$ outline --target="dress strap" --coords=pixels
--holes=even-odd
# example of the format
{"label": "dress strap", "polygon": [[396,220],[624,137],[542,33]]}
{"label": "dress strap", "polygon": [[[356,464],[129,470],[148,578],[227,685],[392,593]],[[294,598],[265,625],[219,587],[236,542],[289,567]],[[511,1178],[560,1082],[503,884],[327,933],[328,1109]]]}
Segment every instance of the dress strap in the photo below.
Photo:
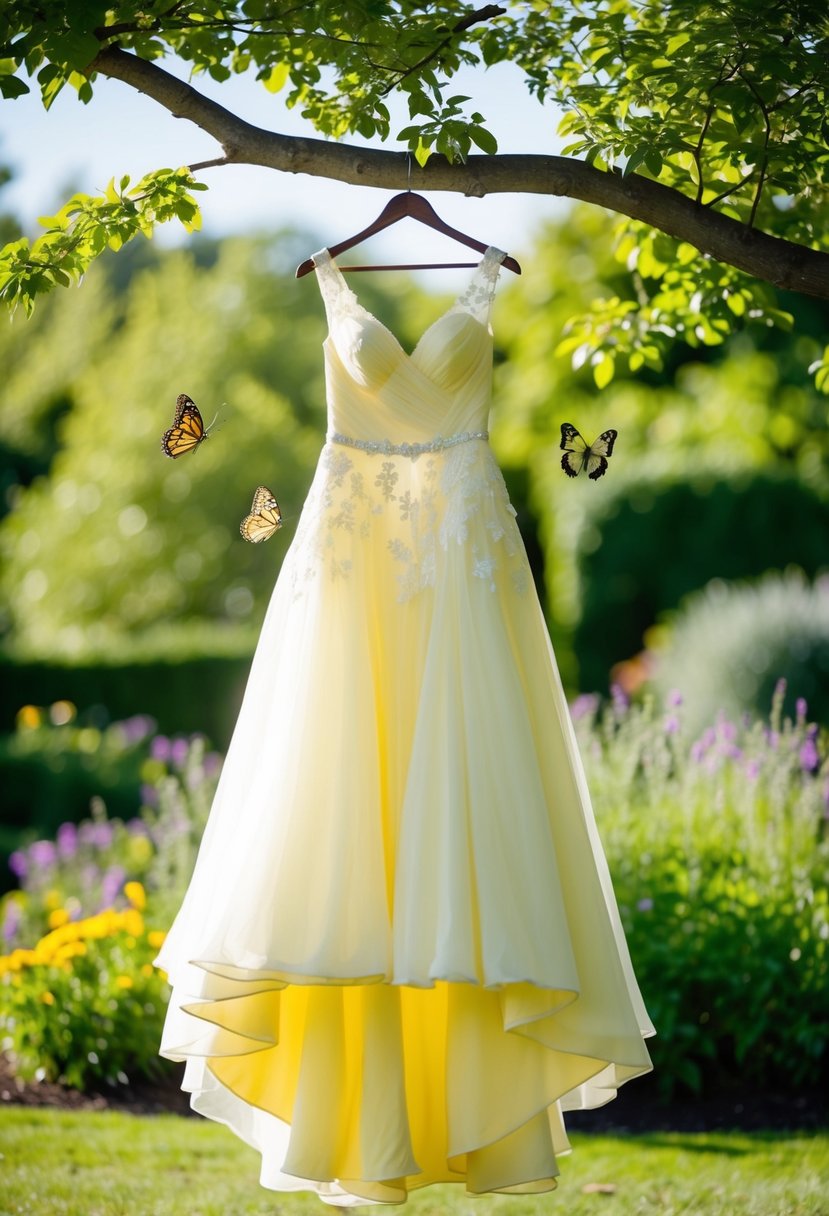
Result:
{"label": "dress strap", "polygon": [[476,268],[467,287],[457,299],[456,307],[470,314],[483,324],[488,324],[490,310],[502,263],[508,253],[492,246],[485,251],[482,259]]}
{"label": "dress strap", "polygon": [[328,249],[324,248],[311,256],[316,270],[320,290],[325,307],[330,328],[334,319],[341,315],[352,306],[356,298],[346,282],[344,277],[334,261]]}

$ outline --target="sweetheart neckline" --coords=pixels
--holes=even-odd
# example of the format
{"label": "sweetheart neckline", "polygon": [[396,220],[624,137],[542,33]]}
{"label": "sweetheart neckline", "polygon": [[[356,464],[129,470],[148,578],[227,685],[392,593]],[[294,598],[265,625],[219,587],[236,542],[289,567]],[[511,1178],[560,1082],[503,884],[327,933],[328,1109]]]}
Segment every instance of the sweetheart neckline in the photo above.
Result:
{"label": "sweetheart neckline", "polygon": [[[467,284],[454,298],[444,311],[435,318],[420,335],[411,352],[407,351],[395,333],[360,302],[356,292],[349,286],[342,271],[327,249],[319,252],[324,255],[327,262],[335,271],[341,288],[350,297],[357,309],[379,326],[392,340],[400,353],[408,362],[413,362],[418,351],[427,336],[436,326],[447,318],[460,303],[462,297],[470,289],[486,260],[493,252],[502,253],[496,246],[488,246],[481,258],[472,271]],[[462,309],[468,317],[488,333],[491,329],[469,311]],[[314,259],[320,255],[315,253]]]}

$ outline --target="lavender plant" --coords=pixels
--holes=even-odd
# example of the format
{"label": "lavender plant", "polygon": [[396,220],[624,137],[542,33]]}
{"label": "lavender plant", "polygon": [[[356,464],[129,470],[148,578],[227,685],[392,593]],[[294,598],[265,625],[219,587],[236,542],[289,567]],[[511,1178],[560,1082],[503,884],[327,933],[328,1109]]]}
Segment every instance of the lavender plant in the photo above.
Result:
{"label": "lavender plant", "polygon": [[825,741],[800,698],[793,719],[781,715],[786,683],[779,680],[768,721],[719,719],[695,739],[684,730],[682,698],[675,692],[661,705],[652,699],[630,706],[618,689],[601,713],[596,699],[580,699],[572,706],[601,832],[637,974],[658,1035],[653,1045],[657,1080],[665,1097],[684,1086],[696,1092],[751,1086],[791,1088],[825,1081],[829,1063],[829,760]]}
{"label": "lavender plant", "polygon": [[58,827],[55,840],[39,839],[13,852],[8,863],[20,886],[0,900],[0,947],[6,951],[29,944],[53,925],[54,914],[65,914],[73,921],[126,904],[123,885],[131,880],[144,883],[158,923],[168,924],[186,889],[222,762],[201,736],[171,739],[154,736],[142,766],[141,806],[137,815],[126,821],[109,818],[101,798],[93,798],[91,818],[77,825],[67,821]]}

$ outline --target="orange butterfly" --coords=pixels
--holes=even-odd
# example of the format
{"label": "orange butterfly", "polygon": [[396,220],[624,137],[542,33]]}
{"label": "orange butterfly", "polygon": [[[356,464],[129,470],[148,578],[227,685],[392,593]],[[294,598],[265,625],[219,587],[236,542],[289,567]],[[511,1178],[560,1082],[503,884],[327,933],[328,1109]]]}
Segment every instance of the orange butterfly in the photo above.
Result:
{"label": "orange butterfly", "polygon": [[270,538],[282,525],[282,515],[273,493],[266,486],[259,486],[255,492],[250,513],[243,520],[240,525],[240,533],[244,539],[253,543],[259,543]]}
{"label": "orange butterfly", "polygon": [[169,458],[176,459],[198,447],[207,437],[210,428],[205,428],[199,409],[188,395],[182,394],[177,397],[175,414],[173,424],[164,434],[161,441],[161,449]]}

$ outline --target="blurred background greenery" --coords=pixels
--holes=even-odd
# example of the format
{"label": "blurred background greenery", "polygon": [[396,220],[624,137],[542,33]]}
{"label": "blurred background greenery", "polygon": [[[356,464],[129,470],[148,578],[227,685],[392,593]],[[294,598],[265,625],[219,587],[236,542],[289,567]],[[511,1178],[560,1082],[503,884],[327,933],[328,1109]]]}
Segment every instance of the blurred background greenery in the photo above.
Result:
{"label": "blurred background greenery", "polygon": [[[636,294],[635,278],[614,256],[608,215],[576,205],[521,251],[522,279],[501,283],[493,320],[497,348],[492,443],[507,479],[579,729],[635,965],[659,1033],[654,1052],[661,1095],[736,1085],[749,1069],[756,1086],[816,1083],[826,1070],[827,872],[829,674],[829,440],[826,405],[805,370],[826,344],[829,309],[815,300],[783,295],[781,303],[796,319],[791,333],[747,325],[718,346],[675,346],[665,370],[622,374],[600,392],[587,368],[555,353],[566,322],[599,296]],[[0,892],[0,925],[7,950],[4,1018],[21,1028],[15,1048],[21,1067],[87,1082],[125,1077],[121,1056],[71,1048],[91,1017],[102,1042],[126,1041],[143,1071],[152,1072],[166,993],[149,962],[185,888],[220,762],[233,724],[267,600],[300,513],[325,431],[322,309],[313,276],[296,282],[293,268],[321,238],[295,230],[165,251],[137,243],[94,267],[80,291],[54,292],[33,315],[0,328],[0,583],[0,779],[6,792],[0,824]],[[443,304],[412,279],[387,275],[359,283],[362,301],[410,346]],[[609,475],[595,483],[561,474],[558,428],[566,420],[591,438],[611,425],[620,432]],[[173,463],[158,448],[180,392],[191,395],[215,430],[194,455]],[[273,487],[284,513],[285,527],[267,546],[245,545],[237,531],[258,483]],[[98,1013],[70,981],[101,955],[115,979]],[[130,1008],[156,1010],[130,1040],[106,1002],[132,1026]],[[49,1013],[57,991],[70,1019],[61,1030]],[[129,908],[143,915],[141,934],[124,927]]]}

